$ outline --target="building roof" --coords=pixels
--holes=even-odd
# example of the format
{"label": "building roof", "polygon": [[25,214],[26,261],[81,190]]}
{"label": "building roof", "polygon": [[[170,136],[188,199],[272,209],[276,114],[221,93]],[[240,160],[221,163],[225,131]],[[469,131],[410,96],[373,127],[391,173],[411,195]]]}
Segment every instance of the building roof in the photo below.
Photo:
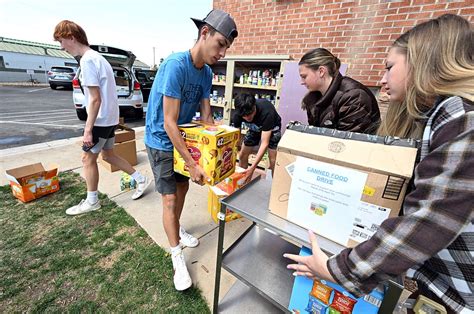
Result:
{"label": "building roof", "polygon": [[[70,59],[74,59],[69,53],[65,51],[58,45],[54,45],[42,43],[21,40],[2,37],[0,35],[0,51],[5,51],[9,52],[48,56]],[[149,66],[137,59],[134,63],[134,66],[142,68],[149,68]]]}
{"label": "building roof", "polygon": [[74,58],[71,55],[65,51],[61,50],[61,46],[34,42],[0,37],[0,51],[4,51],[20,53],[39,55],[46,55],[56,57],[72,59]]}

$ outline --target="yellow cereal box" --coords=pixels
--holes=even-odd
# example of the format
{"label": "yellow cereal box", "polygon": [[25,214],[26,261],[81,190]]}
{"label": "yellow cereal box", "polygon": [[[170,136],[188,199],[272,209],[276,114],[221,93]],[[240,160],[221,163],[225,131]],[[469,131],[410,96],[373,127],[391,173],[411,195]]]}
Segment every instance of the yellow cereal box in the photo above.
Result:
{"label": "yellow cereal box", "polygon": [[[194,161],[202,167],[211,180],[210,185],[213,185],[224,179],[234,173],[237,155],[237,142],[239,138],[239,129],[224,125],[205,125],[193,123],[179,126],[181,134]],[[183,159],[176,149],[174,151],[174,171],[183,175],[189,176],[188,168]]]}

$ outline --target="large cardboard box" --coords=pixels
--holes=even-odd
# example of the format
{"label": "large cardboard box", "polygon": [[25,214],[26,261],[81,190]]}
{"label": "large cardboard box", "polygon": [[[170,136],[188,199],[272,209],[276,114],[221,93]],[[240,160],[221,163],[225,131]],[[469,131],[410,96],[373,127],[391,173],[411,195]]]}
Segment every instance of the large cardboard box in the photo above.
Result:
{"label": "large cardboard box", "polygon": [[[182,136],[191,155],[196,163],[202,167],[211,180],[210,185],[214,185],[234,173],[237,155],[237,142],[239,138],[239,129],[224,125],[206,125],[194,123],[190,123],[179,127]],[[184,160],[176,149],[174,149],[174,171],[181,174],[189,177],[189,169]]]}
{"label": "large cardboard box", "polygon": [[9,180],[13,195],[23,202],[28,202],[48,194],[55,192],[59,190],[59,181],[57,176],[58,170],[58,165],[52,164],[46,170],[41,163],[34,164],[6,170],[6,176]]}
{"label": "large cardboard box", "polygon": [[[133,166],[137,164],[136,143],[135,139],[130,141],[122,142],[114,144],[114,153],[123,158],[129,162]],[[103,160],[101,154],[98,159],[99,163],[105,168],[111,172],[114,172],[120,169],[119,168]]]}
{"label": "large cardboard box", "polygon": [[305,126],[298,126],[286,131],[279,144],[269,206],[271,212],[311,230],[318,234],[345,246],[351,247],[371,237],[383,220],[389,217],[398,216],[409,181],[412,175],[417,153],[417,142],[410,140],[404,140]]}
{"label": "large cardboard box", "polygon": [[[137,164],[136,146],[135,137],[135,131],[132,129],[120,123],[115,130],[115,136],[114,153],[123,158],[129,162],[133,166]],[[99,163],[105,168],[112,173],[120,169],[103,160],[101,154],[98,159]]]}

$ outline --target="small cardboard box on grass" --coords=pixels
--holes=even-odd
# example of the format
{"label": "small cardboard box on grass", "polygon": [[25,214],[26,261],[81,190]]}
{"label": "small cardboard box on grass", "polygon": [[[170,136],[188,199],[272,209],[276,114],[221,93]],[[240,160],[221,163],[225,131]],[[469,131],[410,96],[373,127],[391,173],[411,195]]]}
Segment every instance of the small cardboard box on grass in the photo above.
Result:
{"label": "small cardboard box on grass", "polygon": [[305,126],[294,126],[286,131],[279,144],[269,206],[271,212],[313,231],[320,235],[345,246],[352,247],[370,238],[385,219],[398,215],[413,171],[417,153],[417,141],[384,137]]}
{"label": "small cardboard box on grass", "polygon": [[[180,132],[194,161],[202,167],[211,180],[210,185],[214,185],[234,173],[237,155],[237,142],[239,138],[239,129],[224,125],[208,125],[193,123],[179,126]],[[174,149],[174,171],[181,174],[189,177],[189,169],[184,160],[176,149]]]}
{"label": "small cardboard box on grass", "polygon": [[11,189],[14,196],[23,202],[28,202],[59,190],[59,181],[57,175],[59,166],[55,164],[50,165],[46,170],[41,163],[37,163],[12,169],[6,170],[6,176],[10,182]]}
{"label": "small cardboard box on grass", "polygon": [[[209,186],[208,197],[208,210],[214,222],[218,223],[218,219],[217,216],[220,211],[220,207],[221,205],[220,201],[221,199],[230,195],[247,184],[245,181],[245,169],[241,168],[237,166],[235,172],[231,175],[216,185],[214,186]],[[240,218],[241,216],[227,209],[225,219],[226,222],[236,219]],[[264,178],[265,174],[262,170],[256,169],[253,174],[252,179],[259,177]]]}
{"label": "small cardboard box on grass", "polygon": [[[118,125],[115,131],[115,136],[114,153],[123,158],[129,162],[133,166],[137,164],[136,144],[135,137],[135,131],[132,129],[124,125]],[[98,159],[99,163],[105,168],[112,173],[120,169],[103,160],[101,154]]]}

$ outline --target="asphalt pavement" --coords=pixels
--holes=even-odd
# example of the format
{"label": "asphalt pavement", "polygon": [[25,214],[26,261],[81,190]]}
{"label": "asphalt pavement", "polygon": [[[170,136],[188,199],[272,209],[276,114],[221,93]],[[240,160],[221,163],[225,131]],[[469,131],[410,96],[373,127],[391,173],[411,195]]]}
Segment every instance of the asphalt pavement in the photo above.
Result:
{"label": "asphalt pavement", "polygon": [[[84,125],[84,121],[80,121],[77,117],[73,103],[71,90],[58,88],[57,90],[53,90],[47,85],[41,85],[39,86],[0,86],[0,150],[51,141],[65,139],[73,137],[81,136]],[[137,127],[144,126],[146,120],[142,119],[136,120],[126,119],[126,122],[129,127]]]}

